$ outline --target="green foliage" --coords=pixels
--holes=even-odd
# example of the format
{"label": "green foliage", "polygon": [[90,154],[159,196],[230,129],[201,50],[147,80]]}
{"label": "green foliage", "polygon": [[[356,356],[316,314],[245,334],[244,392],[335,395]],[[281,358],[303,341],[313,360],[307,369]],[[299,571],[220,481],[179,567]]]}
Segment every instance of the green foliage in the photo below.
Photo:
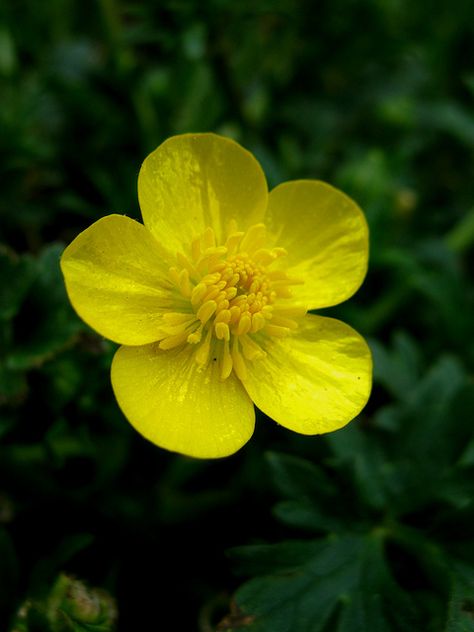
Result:
{"label": "green foliage", "polygon": [[[112,595],[118,605],[118,630],[238,630],[279,631],[468,632],[474,629],[474,461],[473,210],[474,130],[471,116],[474,98],[472,1],[440,3],[370,0],[232,2],[228,0],[203,2],[102,0],[80,4],[64,0],[41,3],[7,0],[0,9],[0,452],[0,630],[59,630],[58,600],[64,605],[64,587],[74,575]],[[167,454],[146,443],[125,423],[110,391],[109,368],[114,348],[81,323],[68,304],[58,265],[61,248],[94,220],[112,211],[137,217],[136,176],[144,155],[172,133],[209,130],[235,137],[258,156],[272,185],[293,178],[322,178],[349,192],[366,212],[371,230],[371,262],[368,278],[354,300],[324,312],[343,319],[369,338],[374,357],[375,385],[370,403],[358,421],[326,437],[298,437],[260,417],[254,440],[232,459],[204,463]],[[72,616],[69,603],[66,629],[106,630]],[[239,587],[230,570],[245,578]]]}
{"label": "green foliage", "polygon": [[[415,627],[414,604],[408,594],[401,590],[389,572],[383,551],[382,536],[376,533],[364,535],[344,534],[322,542],[306,541],[303,551],[300,542],[296,547],[296,559],[292,558],[293,542],[286,543],[284,551],[281,545],[253,547],[246,554],[260,569],[265,560],[272,575],[250,581],[237,592],[236,600],[243,617],[248,617],[248,625],[219,626],[224,630],[238,629],[288,631],[296,629],[302,632],[321,632],[325,630],[352,631],[379,630],[383,632],[394,630],[408,632],[421,628]],[[275,568],[275,561],[282,554],[288,566]]]}
{"label": "green foliage", "polygon": [[[472,530],[472,499],[474,494],[472,450],[473,432],[470,413],[474,403],[474,386],[459,363],[452,358],[442,358],[427,372],[423,371],[415,352],[414,342],[400,334],[395,339],[392,351],[374,343],[377,379],[392,391],[395,400],[380,408],[366,427],[355,424],[326,438],[326,452],[318,464],[296,456],[269,452],[267,459],[276,488],[283,499],[275,507],[274,514],[279,521],[304,535],[306,539],[238,548],[230,552],[240,573],[258,576],[242,586],[235,595],[237,611],[219,625],[221,630],[327,631],[363,630],[390,631],[468,629],[474,574]],[[469,534],[461,552],[459,545],[459,531]],[[403,383],[408,375],[411,383],[409,393]]]}

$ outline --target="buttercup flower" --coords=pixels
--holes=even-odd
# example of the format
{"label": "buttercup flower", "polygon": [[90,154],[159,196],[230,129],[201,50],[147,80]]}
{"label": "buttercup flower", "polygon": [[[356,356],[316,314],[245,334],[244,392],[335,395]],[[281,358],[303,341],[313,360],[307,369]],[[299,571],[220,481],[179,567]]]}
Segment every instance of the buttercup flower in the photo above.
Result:
{"label": "buttercup flower", "polygon": [[349,423],[363,408],[370,394],[372,369],[370,352],[363,338],[344,322],[306,312],[334,305],[350,297],[359,287],[367,271],[368,231],[364,216],[356,204],[343,193],[323,182],[304,180],[283,183],[268,193],[265,177],[256,159],[236,142],[213,134],[188,134],[169,138],[145,159],[138,178],[138,194],[144,225],[122,215],[107,215],[85,230],[66,249],[60,261],[69,297],[77,313],[100,334],[122,345],[113,358],[111,377],[116,398],[127,419],[142,435],[162,448],[197,457],[221,457],[234,453],[252,437],[255,419],[254,404],[275,421],[293,431],[309,435],[333,431]]}

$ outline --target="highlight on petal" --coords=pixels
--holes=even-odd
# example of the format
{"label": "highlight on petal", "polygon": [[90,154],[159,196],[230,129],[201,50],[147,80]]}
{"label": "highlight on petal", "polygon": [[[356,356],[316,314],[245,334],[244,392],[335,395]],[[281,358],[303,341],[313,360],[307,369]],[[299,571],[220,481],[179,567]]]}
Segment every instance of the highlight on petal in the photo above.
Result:
{"label": "highlight on petal", "polygon": [[270,192],[265,222],[272,234],[274,241],[288,251],[288,256],[281,259],[281,263],[290,275],[301,279],[305,282],[293,289],[294,297],[307,305],[309,310],[336,305],[353,295],[361,284],[366,274],[368,261],[368,226],[362,211],[348,196],[328,184],[314,180],[299,180],[281,184]]}
{"label": "highlight on petal", "polygon": [[182,251],[183,243],[190,243],[193,238],[203,233],[208,226],[212,227],[218,239],[222,241],[231,221],[235,219],[241,231],[262,220],[267,202],[268,193],[265,176],[259,164],[252,154],[232,140],[213,134],[186,134],[169,138],[146,158],[141,168],[138,181],[138,194],[144,223],[157,239],[172,252]]}
{"label": "highlight on petal", "polygon": [[372,370],[371,353],[364,339],[348,325],[334,319],[309,314],[303,319],[299,330],[291,336],[281,339],[269,338],[261,343],[267,353],[266,357],[247,364],[248,375],[244,386],[257,407],[280,424],[299,433],[311,435],[329,432],[341,428],[356,416],[366,404],[371,390]]}
{"label": "highlight on petal", "polygon": [[69,298],[74,308],[83,320],[102,335],[118,343],[136,345],[153,342],[158,339],[159,324],[164,309],[170,305],[170,292],[165,280],[167,269],[160,246],[143,225],[125,216],[109,215],[99,220],[78,235],[65,250],[61,259],[61,266]]}
{"label": "highlight on petal", "polygon": [[206,369],[200,368],[193,358],[194,349],[188,345],[179,349],[163,351],[156,344],[139,347],[121,347],[114,356],[111,373],[113,390],[123,412],[132,425],[146,438],[162,448],[199,458],[215,458],[227,456],[234,453],[246,443],[253,434],[255,419],[253,404],[238,379],[234,375],[221,382],[217,362],[211,361]]}

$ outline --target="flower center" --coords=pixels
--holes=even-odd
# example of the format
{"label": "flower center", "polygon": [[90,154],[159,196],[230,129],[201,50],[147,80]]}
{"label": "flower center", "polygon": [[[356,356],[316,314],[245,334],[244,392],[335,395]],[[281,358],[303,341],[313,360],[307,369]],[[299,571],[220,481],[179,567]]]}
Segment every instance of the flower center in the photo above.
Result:
{"label": "flower center", "polygon": [[203,367],[210,361],[219,362],[221,379],[226,379],[233,370],[240,379],[246,379],[246,360],[253,360],[264,357],[265,353],[259,343],[262,335],[281,337],[288,335],[297,328],[296,318],[305,314],[306,309],[291,302],[291,285],[303,283],[298,279],[292,279],[283,270],[271,270],[272,264],[287,252],[282,248],[266,248],[266,230],[263,224],[252,225],[245,233],[237,230],[236,224],[232,221],[225,244],[217,246],[214,232],[210,227],[200,236],[193,240],[186,254],[177,253],[177,266],[169,268],[169,287],[174,293],[175,311],[166,312],[163,316],[159,347],[166,350],[187,344],[196,345],[194,356],[196,362]]}

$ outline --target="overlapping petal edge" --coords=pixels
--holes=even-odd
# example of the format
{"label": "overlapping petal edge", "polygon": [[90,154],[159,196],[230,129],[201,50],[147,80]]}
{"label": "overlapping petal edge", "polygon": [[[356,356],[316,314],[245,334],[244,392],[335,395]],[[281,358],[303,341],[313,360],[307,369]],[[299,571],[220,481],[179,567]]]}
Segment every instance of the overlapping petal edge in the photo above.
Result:
{"label": "overlapping petal edge", "polygon": [[338,320],[308,314],[303,318],[297,331],[287,338],[279,339],[257,335],[267,357],[251,362],[245,380],[238,379],[234,373],[222,381],[212,361],[203,371],[193,362],[189,345],[166,351],[156,345],[162,315],[174,307],[167,290],[166,274],[183,245],[211,225],[221,243],[229,220],[235,220],[243,230],[259,222],[265,222],[271,243],[284,247],[289,253],[278,264],[306,282],[293,288],[294,297],[310,310],[334,305],[348,298],[358,289],[366,273],[368,256],[368,228],[363,214],[351,199],[326,183],[309,180],[284,183],[268,193],[264,173],[254,157],[234,141],[212,134],[189,134],[170,138],[145,159],[139,175],[138,190],[144,225],[119,214],[104,217],[84,231],[65,249],[61,262],[67,291],[74,309],[94,330],[120,344],[112,365],[112,384],[118,403],[131,424],[146,438],[165,449],[201,458],[213,458],[231,455],[247,442],[253,432],[255,416],[252,401],[279,424],[303,434],[318,434],[338,429],[355,417],[366,404],[371,390],[372,365],[369,347],[358,333]]}

